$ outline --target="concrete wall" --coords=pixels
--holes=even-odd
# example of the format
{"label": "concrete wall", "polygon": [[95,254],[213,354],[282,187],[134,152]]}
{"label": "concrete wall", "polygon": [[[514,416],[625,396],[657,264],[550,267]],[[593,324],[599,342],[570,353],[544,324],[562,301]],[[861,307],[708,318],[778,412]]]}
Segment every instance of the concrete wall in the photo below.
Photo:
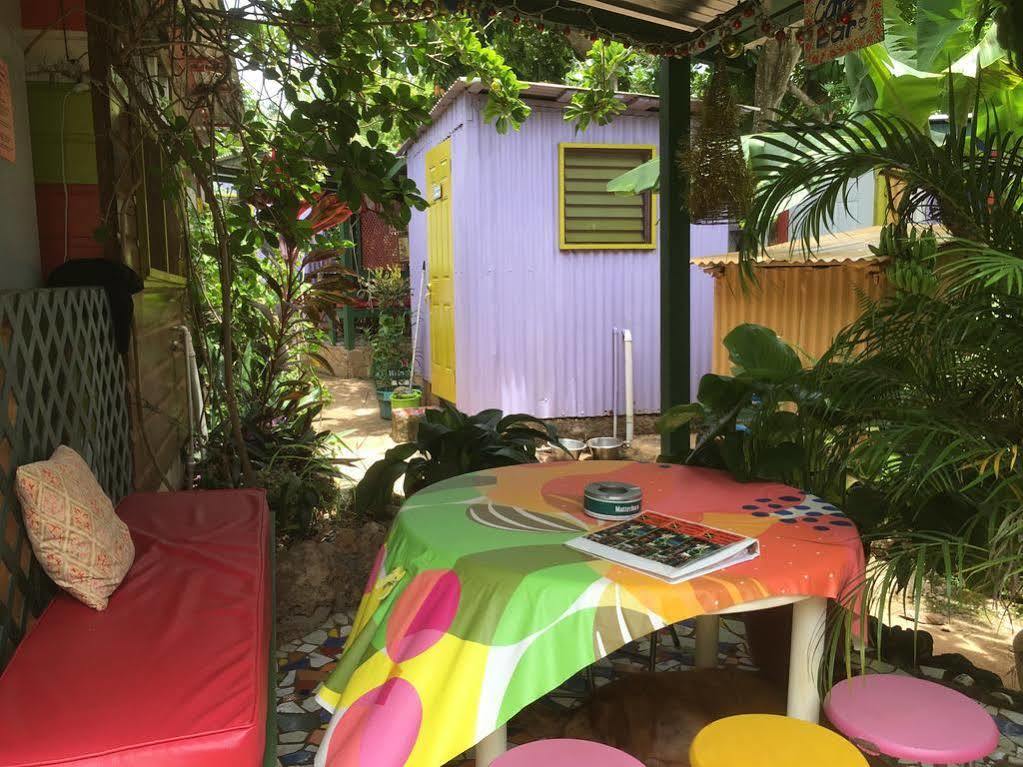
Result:
{"label": "concrete wall", "polygon": [[16,160],[14,164],[0,158],[0,290],[38,287],[41,283],[39,250],[32,155],[22,39],[20,27],[20,10],[18,0],[0,0],[0,58],[8,65],[15,124]]}

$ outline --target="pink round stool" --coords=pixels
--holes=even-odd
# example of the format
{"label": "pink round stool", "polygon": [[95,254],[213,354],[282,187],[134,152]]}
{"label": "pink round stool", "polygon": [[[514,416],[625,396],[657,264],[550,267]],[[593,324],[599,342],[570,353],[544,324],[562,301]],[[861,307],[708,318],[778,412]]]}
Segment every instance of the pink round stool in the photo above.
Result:
{"label": "pink round stool", "polygon": [[492,762],[491,767],[644,767],[640,761],[620,750],[596,742],[572,739],[549,739],[536,741],[514,748]]}
{"label": "pink round stool", "polygon": [[866,752],[927,764],[965,764],[986,757],[997,748],[1000,733],[990,714],[979,704],[959,692],[935,683],[903,675],[889,674],[870,674],[844,680],[833,687],[825,700],[824,709],[830,721],[844,735]]}

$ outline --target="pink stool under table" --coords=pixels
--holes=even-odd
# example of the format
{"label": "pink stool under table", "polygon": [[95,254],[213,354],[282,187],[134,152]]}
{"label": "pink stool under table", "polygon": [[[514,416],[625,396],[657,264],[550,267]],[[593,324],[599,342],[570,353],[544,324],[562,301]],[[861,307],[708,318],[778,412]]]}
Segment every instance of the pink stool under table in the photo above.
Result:
{"label": "pink stool under table", "polygon": [[825,701],[824,708],[828,718],[839,731],[867,753],[933,765],[967,764],[986,757],[996,749],[999,741],[999,732],[992,717],[982,706],[961,693],[933,682],[896,674],[869,674],[844,680],[833,687]]}
{"label": "pink stool under table", "polygon": [[549,739],[536,741],[514,748],[493,761],[491,767],[644,767],[639,760],[615,748],[594,742],[574,739]]}

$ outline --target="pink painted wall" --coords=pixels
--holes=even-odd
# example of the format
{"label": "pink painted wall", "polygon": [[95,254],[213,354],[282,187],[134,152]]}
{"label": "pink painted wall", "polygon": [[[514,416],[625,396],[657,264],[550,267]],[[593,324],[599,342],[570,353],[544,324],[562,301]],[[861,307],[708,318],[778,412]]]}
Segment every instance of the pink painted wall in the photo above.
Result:
{"label": "pink painted wall", "polygon": [[[659,132],[657,115],[622,115],[609,126],[595,126],[581,134],[563,120],[563,111],[547,105],[537,106],[519,132],[500,135],[480,117],[484,95],[462,94],[408,150],[409,175],[424,189],[424,152],[451,135],[456,295],[456,364],[458,408],[472,412],[488,407],[546,417],[593,416],[608,413],[612,408],[611,328],[630,328],[634,338],[636,412],[659,411],[659,251],[561,251],[557,245],[558,144],[563,142],[657,144]],[[693,386],[710,367],[713,291],[712,278],[693,268],[691,296]],[[408,228],[414,308],[419,298],[420,272],[426,257],[425,214],[416,212]],[[727,251],[727,226],[693,227],[693,257]],[[420,369],[429,380],[428,310],[424,299]]]}

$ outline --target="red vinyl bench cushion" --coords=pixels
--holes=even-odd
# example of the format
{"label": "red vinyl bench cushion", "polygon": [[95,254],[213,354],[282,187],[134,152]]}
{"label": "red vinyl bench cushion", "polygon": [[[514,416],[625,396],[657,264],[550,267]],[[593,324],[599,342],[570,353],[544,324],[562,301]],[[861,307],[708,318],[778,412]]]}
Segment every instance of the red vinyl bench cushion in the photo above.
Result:
{"label": "red vinyl bench cushion", "polygon": [[136,560],[104,612],[95,611],[60,592],[19,647],[0,680],[0,767],[61,764],[77,767],[242,767],[260,765],[265,743],[271,621],[269,557],[270,516],[264,493],[255,489],[131,494],[116,509],[130,528],[136,549]]}

